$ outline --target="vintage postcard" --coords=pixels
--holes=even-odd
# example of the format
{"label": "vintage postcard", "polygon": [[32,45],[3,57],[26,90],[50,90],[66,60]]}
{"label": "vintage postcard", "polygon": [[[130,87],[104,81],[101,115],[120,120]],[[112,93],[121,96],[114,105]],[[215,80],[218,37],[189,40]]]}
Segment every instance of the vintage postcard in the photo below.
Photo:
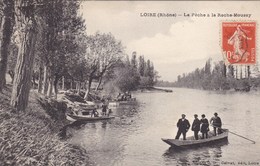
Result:
{"label": "vintage postcard", "polygon": [[74,165],[113,166],[195,166],[199,165],[214,166],[253,166],[260,165],[260,72],[259,45],[260,1],[99,1],[75,0],[3,0],[0,5],[0,165]]}

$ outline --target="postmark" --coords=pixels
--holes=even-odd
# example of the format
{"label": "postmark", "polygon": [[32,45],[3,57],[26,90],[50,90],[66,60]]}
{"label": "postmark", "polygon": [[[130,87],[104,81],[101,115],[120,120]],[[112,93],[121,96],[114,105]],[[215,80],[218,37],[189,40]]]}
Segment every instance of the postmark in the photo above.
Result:
{"label": "postmark", "polygon": [[223,55],[227,63],[232,64],[255,64],[256,62],[256,22],[237,22],[231,21],[233,22],[222,22],[222,47]]}

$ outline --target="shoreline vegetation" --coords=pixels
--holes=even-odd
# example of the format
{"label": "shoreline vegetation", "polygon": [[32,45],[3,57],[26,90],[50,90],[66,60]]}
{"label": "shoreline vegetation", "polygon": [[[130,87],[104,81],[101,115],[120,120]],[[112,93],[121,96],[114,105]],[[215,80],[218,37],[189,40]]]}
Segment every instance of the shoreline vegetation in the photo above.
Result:
{"label": "shoreline vegetation", "polygon": [[196,89],[206,90],[221,91],[239,91],[248,92],[251,90],[260,90],[260,79],[257,72],[253,71],[253,66],[245,65],[227,65],[222,61],[216,62],[212,65],[211,59],[208,59],[204,67],[202,68],[198,68],[191,72],[177,76],[177,81],[174,82],[160,81],[157,82],[157,86],[166,87],[176,87]]}
{"label": "shoreline vegetation", "polygon": [[170,89],[163,88],[157,87],[140,87],[139,86],[138,91],[143,92],[165,92],[169,93],[174,92]]}
{"label": "shoreline vegetation", "polygon": [[85,150],[83,148],[69,144],[65,141],[63,141],[57,133],[60,133],[60,129],[68,123],[65,117],[66,105],[64,102],[46,98],[33,90],[30,94],[28,106],[26,110],[17,114],[9,104],[11,93],[11,86],[7,85],[3,93],[0,93],[0,102],[1,106],[0,111],[0,124],[1,128],[0,133],[0,165],[73,165],[92,165]]}
{"label": "shoreline vegetation", "polygon": [[110,33],[97,32],[93,34],[87,34],[87,29],[85,21],[78,13],[80,6],[80,1],[54,0],[45,0],[40,2],[36,0],[5,0],[0,3],[0,49],[0,145],[0,165],[92,165],[91,161],[87,156],[86,150],[69,144],[60,137],[64,134],[61,130],[69,124],[65,117],[68,106],[64,100],[60,98],[61,94],[68,92],[74,94],[74,97],[83,101],[100,101],[114,99],[119,94],[138,90],[151,91],[171,92],[171,90],[153,88],[159,77],[151,60],[145,58],[143,54],[138,55],[134,50],[130,58],[125,52],[125,46]]}

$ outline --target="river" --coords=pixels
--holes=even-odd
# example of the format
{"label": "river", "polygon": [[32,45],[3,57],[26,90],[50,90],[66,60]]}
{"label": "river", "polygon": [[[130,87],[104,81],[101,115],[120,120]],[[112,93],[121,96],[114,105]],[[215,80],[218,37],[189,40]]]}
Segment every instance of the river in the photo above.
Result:
{"label": "river", "polygon": [[[159,92],[145,93],[137,93],[133,95],[137,98],[139,104],[135,106],[126,106],[113,108],[113,115],[118,116],[114,119],[109,121],[84,124],[71,132],[73,136],[69,140],[70,143],[81,146],[86,149],[90,158],[94,165],[105,166],[112,166],[116,165],[129,166],[155,166],[178,165],[234,165],[249,165],[260,165],[260,92],[251,92],[247,93],[233,92],[219,92],[177,88],[173,88],[173,93],[163,93]],[[209,120],[213,115],[217,111],[223,122],[223,128],[227,128],[231,131],[239,134],[254,140],[256,144],[250,142],[233,134],[229,134],[228,142],[200,148],[183,150],[177,150],[171,149],[168,145],[161,141],[161,138],[171,138],[175,137],[177,130],[176,124],[182,113],[186,114],[187,119],[192,123],[194,114],[205,114]],[[194,134],[189,130],[188,136]]]}

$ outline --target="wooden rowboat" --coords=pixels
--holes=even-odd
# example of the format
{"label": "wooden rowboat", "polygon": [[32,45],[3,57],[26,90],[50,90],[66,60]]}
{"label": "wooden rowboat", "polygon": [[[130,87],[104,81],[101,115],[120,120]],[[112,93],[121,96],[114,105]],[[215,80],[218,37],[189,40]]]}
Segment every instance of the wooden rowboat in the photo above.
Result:
{"label": "wooden rowboat", "polygon": [[[229,129],[222,129],[222,133],[216,136],[214,136],[212,131],[207,134],[209,134],[209,138],[205,139],[201,139],[197,140],[194,139],[194,136],[188,137],[187,136],[186,140],[168,139],[161,138],[163,139],[161,140],[173,147],[178,148],[199,146],[207,144],[211,144],[211,143],[223,140],[227,140],[229,131],[227,130]],[[201,135],[200,136],[201,138]]]}
{"label": "wooden rowboat", "polygon": [[109,104],[110,107],[117,107],[121,105],[132,105],[137,103],[136,98],[130,98],[130,99],[123,101],[110,101]]}
{"label": "wooden rowboat", "polygon": [[71,121],[96,121],[103,120],[107,120],[115,118],[114,116],[103,116],[95,117],[80,115],[70,114],[66,114],[66,118]]}

